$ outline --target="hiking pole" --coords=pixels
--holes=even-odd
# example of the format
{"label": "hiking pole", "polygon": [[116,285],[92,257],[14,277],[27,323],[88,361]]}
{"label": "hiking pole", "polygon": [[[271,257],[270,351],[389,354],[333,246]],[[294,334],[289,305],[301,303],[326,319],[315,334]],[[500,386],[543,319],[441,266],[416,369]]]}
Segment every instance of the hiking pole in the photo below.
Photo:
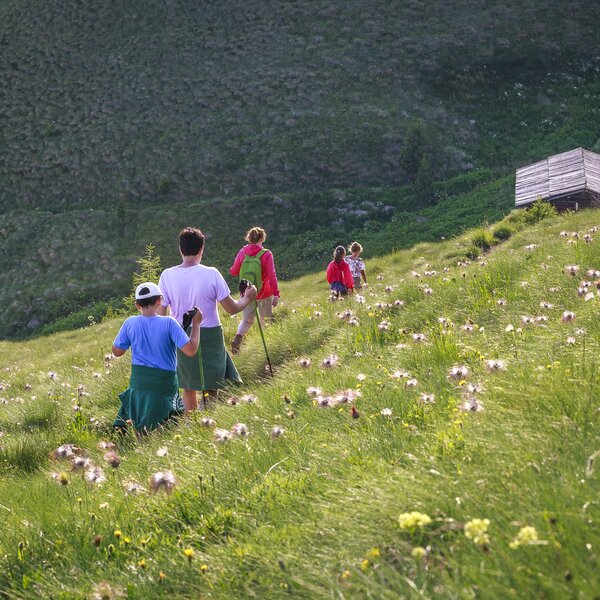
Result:
{"label": "hiking pole", "polygon": [[256,300],[253,300],[254,304],[255,312],[262,341],[266,356],[269,369],[272,377],[274,376],[272,367],[264,335],[257,304]]}

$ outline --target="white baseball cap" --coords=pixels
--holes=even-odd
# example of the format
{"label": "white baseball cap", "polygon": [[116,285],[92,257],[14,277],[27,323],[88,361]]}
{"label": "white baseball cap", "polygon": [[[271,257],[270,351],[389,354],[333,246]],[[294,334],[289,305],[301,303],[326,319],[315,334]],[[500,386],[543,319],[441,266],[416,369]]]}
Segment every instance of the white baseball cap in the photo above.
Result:
{"label": "white baseball cap", "polygon": [[157,284],[150,282],[145,282],[137,286],[135,293],[135,299],[140,300],[156,296],[161,296],[163,295],[160,289]]}

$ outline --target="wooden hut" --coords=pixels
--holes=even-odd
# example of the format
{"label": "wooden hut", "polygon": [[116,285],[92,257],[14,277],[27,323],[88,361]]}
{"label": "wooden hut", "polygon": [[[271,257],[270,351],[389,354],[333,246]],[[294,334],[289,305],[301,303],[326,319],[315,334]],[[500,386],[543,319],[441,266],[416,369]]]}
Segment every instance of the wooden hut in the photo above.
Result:
{"label": "wooden hut", "polygon": [[540,198],[551,203],[559,210],[574,210],[587,207],[600,207],[600,155],[582,148],[578,148],[567,152],[551,156],[543,160],[518,169],[516,173],[515,196],[515,207],[526,207]]}

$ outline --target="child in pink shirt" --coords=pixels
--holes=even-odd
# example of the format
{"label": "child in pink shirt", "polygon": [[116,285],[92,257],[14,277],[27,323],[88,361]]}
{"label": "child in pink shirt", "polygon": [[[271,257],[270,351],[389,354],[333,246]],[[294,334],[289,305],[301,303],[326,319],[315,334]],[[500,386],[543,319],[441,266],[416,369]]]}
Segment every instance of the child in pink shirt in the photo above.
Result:
{"label": "child in pink shirt", "polygon": [[[274,260],[272,252],[263,248],[263,244],[266,239],[266,231],[260,227],[253,227],[247,233],[245,238],[248,243],[238,253],[230,270],[231,275],[238,277],[242,264],[246,256],[255,256],[262,252],[260,257],[262,276],[262,284],[256,297],[256,301],[261,322],[272,317],[272,308],[276,306],[279,300],[280,294],[278,287],[278,282],[274,264]],[[255,314],[253,302],[243,310],[243,318],[238,327],[237,332],[231,344],[232,354],[238,354],[243,338],[254,322]]]}

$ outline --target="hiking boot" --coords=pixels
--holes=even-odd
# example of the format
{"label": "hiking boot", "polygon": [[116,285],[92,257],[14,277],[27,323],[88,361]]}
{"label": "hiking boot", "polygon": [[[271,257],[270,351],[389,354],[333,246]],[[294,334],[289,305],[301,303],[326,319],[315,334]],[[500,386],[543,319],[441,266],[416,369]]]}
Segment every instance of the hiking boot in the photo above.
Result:
{"label": "hiking boot", "polygon": [[240,347],[242,343],[243,339],[243,336],[239,334],[236,334],[231,343],[231,350],[234,355],[239,353],[240,351]]}

